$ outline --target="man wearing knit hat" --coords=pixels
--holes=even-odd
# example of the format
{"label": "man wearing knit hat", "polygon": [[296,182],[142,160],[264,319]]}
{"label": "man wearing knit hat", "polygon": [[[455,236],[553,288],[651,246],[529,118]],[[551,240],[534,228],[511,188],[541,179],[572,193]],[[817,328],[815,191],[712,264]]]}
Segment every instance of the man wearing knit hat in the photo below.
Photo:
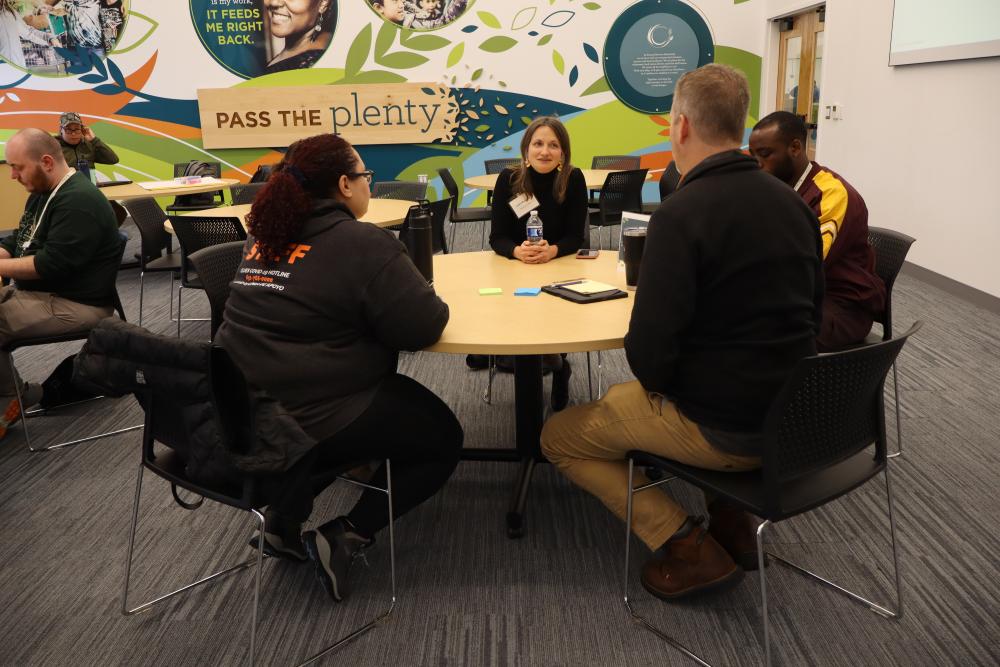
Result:
{"label": "man wearing knit hat", "polygon": [[60,115],[60,131],[56,138],[59,143],[68,165],[75,167],[83,160],[87,163],[88,168],[92,168],[95,163],[106,164],[115,164],[119,162],[119,158],[115,152],[100,139],[94,133],[90,128],[84,125],[80,114],[73,112],[67,112]]}

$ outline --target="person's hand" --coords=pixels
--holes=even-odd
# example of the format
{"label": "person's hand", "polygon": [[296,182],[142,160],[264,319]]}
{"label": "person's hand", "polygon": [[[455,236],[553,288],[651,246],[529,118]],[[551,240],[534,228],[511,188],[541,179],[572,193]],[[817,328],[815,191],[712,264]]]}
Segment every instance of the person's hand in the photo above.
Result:
{"label": "person's hand", "polygon": [[521,247],[527,246],[528,250],[526,253],[526,257],[522,259],[525,263],[536,264],[541,264],[549,262],[556,257],[558,250],[558,246],[550,245],[543,238],[538,244],[531,245],[526,241]]}
{"label": "person's hand", "polygon": [[541,244],[533,244],[526,240],[519,246],[514,249],[514,257],[525,263],[530,264],[543,263],[548,260],[543,259],[544,253]]}
{"label": "person's hand", "polygon": [[92,129],[84,125],[83,130],[83,136],[84,140],[91,141],[95,140],[95,135]]}

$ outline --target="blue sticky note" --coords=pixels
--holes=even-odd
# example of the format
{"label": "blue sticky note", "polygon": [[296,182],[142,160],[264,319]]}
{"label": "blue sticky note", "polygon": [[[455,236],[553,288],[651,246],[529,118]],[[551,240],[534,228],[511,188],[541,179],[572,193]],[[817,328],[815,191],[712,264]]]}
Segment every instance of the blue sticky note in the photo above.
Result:
{"label": "blue sticky note", "polygon": [[514,296],[536,296],[540,294],[542,288],[532,287],[530,288],[516,288],[514,292]]}

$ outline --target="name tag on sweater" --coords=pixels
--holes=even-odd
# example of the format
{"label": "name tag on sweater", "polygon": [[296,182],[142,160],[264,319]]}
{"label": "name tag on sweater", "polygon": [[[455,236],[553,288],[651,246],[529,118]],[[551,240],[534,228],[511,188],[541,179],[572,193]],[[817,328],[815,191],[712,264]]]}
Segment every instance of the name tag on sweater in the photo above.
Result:
{"label": "name tag on sweater", "polygon": [[523,194],[510,200],[509,204],[516,217],[520,218],[529,214],[532,210],[536,210],[539,206],[539,202],[535,196],[528,197]]}

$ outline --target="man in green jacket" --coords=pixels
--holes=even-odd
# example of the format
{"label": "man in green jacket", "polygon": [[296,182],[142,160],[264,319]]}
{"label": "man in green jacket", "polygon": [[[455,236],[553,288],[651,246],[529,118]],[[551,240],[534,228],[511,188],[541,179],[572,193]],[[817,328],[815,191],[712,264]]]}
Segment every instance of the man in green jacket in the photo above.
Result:
{"label": "man in green jacket", "polygon": [[[122,252],[115,218],[108,201],[86,177],[67,165],[57,140],[39,129],[24,129],[13,135],[7,143],[5,157],[15,179],[30,193],[17,230],[0,242],[0,277],[11,280],[11,284],[0,289],[0,349],[14,340],[86,331],[113,312],[116,278]],[[39,388],[25,385],[11,368],[8,352],[0,352],[0,439],[6,435],[7,427],[21,417],[14,383],[20,385],[25,408],[35,403],[41,398]]]}
{"label": "man in green jacket", "polygon": [[106,164],[115,164],[119,162],[119,158],[113,150],[94,134],[93,130],[83,124],[81,117],[77,112],[67,112],[60,115],[60,132],[57,138],[66,162],[69,166],[76,167],[80,161],[86,161],[88,168],[93,168],[95,163]]}

